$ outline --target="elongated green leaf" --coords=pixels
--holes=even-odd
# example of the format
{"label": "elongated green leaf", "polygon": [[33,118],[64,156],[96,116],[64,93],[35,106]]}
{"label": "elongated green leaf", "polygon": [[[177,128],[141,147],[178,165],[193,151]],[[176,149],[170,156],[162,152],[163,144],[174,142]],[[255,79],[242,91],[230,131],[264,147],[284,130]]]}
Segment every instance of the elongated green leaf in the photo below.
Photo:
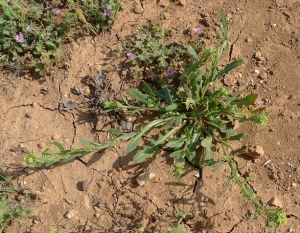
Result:
{"label": "elongated green leaf", "polygon": [[221,12],[221,19],[222,23],[224,26],[227,31],[228,29],[228,25],[226,15],[224,12]]}
{"label": "elongated green leaf", "polygon": [[212,137],[208,137],[206,138],[201,141],[201,146],[205,148],[211,148],[212,144]]}
{"label": "elongated green leaf", "polygon": [[243,65],[243,60],[237,60],[235,61],[234,61],[227,65],[226,66],[224,69],[219,72],[218,76],[221,77],[225,74],[226,74],[231,70],[241,65],[242,63]]}
{"label": "elongated green leaf", "polygon": [[191,55],[194,60],[198,61],[199,59],[197,54],[193,47],[191,45],[187,45],[187,49],[190,55]]}
{"label": "elongated green leaf", "polygon": [[53,142],[53,144],[57,147],[58,147],[59,150],[63,152],[65,152],[65,150],[63,146],[61,146],[63,145],[58,142]]}
{"label": "elongated green leaf", "polygon": [[127,90],[128,94],[136,100],[147,105],[148,105],[149,101],[148,103],[148,96],[137,90],[133,88],[131,88]]}
{"label": "elongated green leaf", "polygon": [[181,115],[177,118],[176,119],[174,123],[174,126],[178,126],[181,125],[183,118],[187,117],[185,115]]}
{"label": "elongated green leaf", "polygon": [[160,99],[165,99],[165,94],[164,96],[163,90],[158,90],[154,87],[150,87],[155,96],[159,98]]}
{"label": "elongated green leaf", "polygon": [[230,177],[228,177],[225,184],[227,185],[225,186],[228,186],[233,178],[231,175]]}
{"label": "elongated green leaf", "polygon": [[238,140],[242,138],[247,134],[244,133],[239,134],[234,136],[229,137],[227,140]]}
{"label": "elongated green leaf", "polygon": [[237,134],[237,131],[233,129],[228,129],[227,127],[226,132],[228,135],[233,135]]}
{"label": "elongated green leaf", "polygon": [[178,157],[181,153],[181,151],[179,150],[177,151],[172,152],[169,156],[171,158]]}
{"label": "elongated green leaf", "polygon": [[167,111],[171,111],[177,109],[177,105],[178,104],[174,103],[170,105],[169,105],[164,109]]}
{"label": "elongated green leaf", "polygon": [[184,143],[183,139],[179,138],[175,139],[172,139],[174,140],[168,142],[166,145],[166,147],[177,149],[179,149]]}
{"label": "elongated green leaf", "polygon": [[217,163],[216,163],[212,171],[213,172],[215,172],[220,169],[220,168],[223,164],[225,161],[223,160],[221,160]]}
{"label": "elongated green leaf", "polygon": [[58,161],[56,160],[52,160],[47,163],[46,164],[47,168],[48,167],[52,165]]}
{"label": "elongated green leaf", "polygon": [[211,148],[204,148],[205,152],[206,158],[205,160],[207,165],[209,166],[213,166],[214,162],[213,157],[213,150],[212,152]]}
{"label": "elongated green leaf", "polygon": [[139,150],[135,156],[133,158],[134,163],[139,163],[143,162],[146,158],[151,157],[153,152],[159,150],[159,146],[163,144],[167,138],[168,138],[179,129],[178,128],[177,126],[170,131],[167,132],[164,136],[160,134],[158,139],[157,141],[151,140],[151,144],[148,146],[144,146],[142,150]]}
{"label": "elongated green leaf", "polygon": [[122,135],[127,134],[119,130],[112,128],[108,131],[113,135]]}
{"label": "elongated green leaf", "polygon": [[143,82],[143,85],[146,92],[153,101],[156,102],[157,101],[154,95],[154,94],[149,86],[146,82]]}
{"label": "elongated green leaf", "polygon": [[256,94],[250,94],[242,99],[238,99],[231,101],[231,104],[235,105],[233,104],[235,104],[239,107],[244,106],[242,105],[246,106],[250,105],[254,103],[258,95]]}
{"label": "elongated green leaf", "polygon": [[166,101],[169,105],[173,104],[173,101],[168,88],[166,87],[163,88],[165,92]]}
{"label": "elongated green leaf", "polygon": [[164,120],[159,119],[157,120],[155,120],[146,125],[144,128],[140,129],[140,132],[132,139],[127,148],[126,152],[129,153],[134,150],[137,146],[140,140],[142,135],[143,135],[149,130],[153,127],[157,125],[163,121]]}

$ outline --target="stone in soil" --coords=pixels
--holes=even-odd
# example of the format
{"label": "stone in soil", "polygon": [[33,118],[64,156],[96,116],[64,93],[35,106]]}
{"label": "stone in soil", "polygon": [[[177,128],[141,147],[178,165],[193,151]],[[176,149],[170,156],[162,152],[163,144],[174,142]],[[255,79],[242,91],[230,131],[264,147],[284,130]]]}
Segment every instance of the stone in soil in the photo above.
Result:
{"label": "stone in soil", "polygon": [[257,145],[245,145],[247,146],[243,146],[242,150],[244,151],[243,154],[248,156],[254,159],[258,159],[262,157],[264,155],[264,151],[262,147]]}
{"label": "stone in soil", "polygon": [[143,186],[146,182],[155,177],[155,174],[152,172],[148,170],[148,171],[145,172],[139,175],[136,179],[137,183],[141,186]]}
{"label": "stone in soil", "polygon": [[269,204],[274,206],[282,208],[283,207],[282,202],[276,197],[274,197],[270,199]]}

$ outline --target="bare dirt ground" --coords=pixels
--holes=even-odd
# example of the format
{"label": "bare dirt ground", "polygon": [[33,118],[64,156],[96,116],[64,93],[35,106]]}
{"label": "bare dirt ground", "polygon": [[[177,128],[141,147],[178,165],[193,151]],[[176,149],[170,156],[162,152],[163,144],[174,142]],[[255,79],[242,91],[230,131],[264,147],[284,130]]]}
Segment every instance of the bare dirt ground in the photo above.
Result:
{"label": "bare dirt ground", "polygon": [[[95,38],[86,37],[65,46],[65,53],[70,57],[63,69],[55,68],[49,76],[37,79],[29,75],[13,80],[10,73],[2,71],[0,79],[0,164],[8,172],[14,172],[15,184],[28,189],[34,194],[32,205],[35,213],[21,225],[15,223],[8,229],[12,232],[46,232],[54,226],[61,232],[138,232],[137,228],[144,227],[150,232],[167,232],[168,223],[177,223],[176,213],[183,210],[191,213],[183,222],[187,232],[235,233],[254,232],[300,232],[299,166],[300,130],[300,83],[299,78],[300,68],[300,2],[296,0],[234,0],[230,1],[186,0],[184,5],[168,0],[151,0],[137,1],[125,0],[126,9],[119,13],[111,30]],[[195,175],[200,171],[191,167],[185,175],[177,182],[172,175],[172,165],[167,152],[163,151],[148,162],[138,165],[131,163],[133,154],[125,155],[126,142],[83,159],[48,169],[38,169],[29,174],[22,151],[12,152],[10,148],[22,146],[39,154],[54,141],[58,141],[67,147],[80,148],[79,139],[88,139],[102,142],[106,140],[107,130],[117,125],[115,120],[88,107],[88,103],[71,91],[75,85],[82,88],[87,94],[95,92],[88,80],[101,70],[107,74],[109,86],[98,94],[105,99],[108,95],[114,98],[120,92],[141,81],[143,77],[131,77],[124,66],[125,56],[118,58],[113,54],[121,44],[118,38],[125,37],[130,38],[136,33],[137,27],[162,20],[164,26],[171,29],[171,40],[180,40],[187,43],[191,37],[183,32],[190,27],[201,27],[207,35],[205,43],[213,45],[221,10],[227,14],[231,35],[231,45],[223,59],[224,64],[235,59],[243,59],[245,63],[224,78],[225,85],[236,91],[241,90],[245,93],[257,93],[271,115],[269,121],[269,131],[251,124],[241,124],[239,130],[247,132],[247,137],[234,145],[235,150],[246,144],[256,144],[264,147],[265,155],[260,161],[255,162],[245,159],[237,159],[244,175],[252,174],[256,177],[250,183],[265,205],[272,198],[277,196],[288,216],[288,224],[278,229],[267,228],[267,217],[261,214],[257,222],[253,222],[254,207],[244,199],[238,187],[233,184],[227,187],[225,182],[230,170],[225,166],[216,173],[212,173],[210,168],[204,168],[202,180],[198,181]],[[135,180],[138,175],[149,169],[157,175],[143,187],[139,186]],[[66,101],[79,103],[80,108],[66,111],[60,105]],[[90,185],[82,190],[82,181]],[[140,10],[134,5],[139,3]]]}

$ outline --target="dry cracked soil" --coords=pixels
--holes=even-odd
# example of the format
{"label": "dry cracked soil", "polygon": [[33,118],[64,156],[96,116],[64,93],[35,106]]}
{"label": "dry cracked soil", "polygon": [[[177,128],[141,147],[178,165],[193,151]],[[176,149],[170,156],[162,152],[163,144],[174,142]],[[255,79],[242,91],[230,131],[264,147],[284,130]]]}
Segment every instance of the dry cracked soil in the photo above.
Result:
{"label": "dry cracked soil", "polygon": [[[13,174],[14,184],[27,189],[33,194],[31,202],[34,213],[20,225],[15,222],[7,229],[11,232],[45,232],[54,227],[60,232],[138,232],[139,228],[144,227],[150,232],[166,232],[170,222],[174,224],[178,221],[177,214],[181,209],[189,213],[183,224],[188,232],[224,233],[265,232],[300,232],[299,166],[300,128],[300,2],[296,0],[236,0],[228,1],[188,0],[175,1],[163,0],[123,0],[127,7],[119,12],[111,30],[104,32],[98,37],[89,37],[81,38],[65,46],[65,53],[68,58],[64,68],[54,68],[48,76],[39,79],[29,74],[14,79],[12,74],[2,70],[0,78],[0,163],[4,170]],[[74,94],[74,86],[81,88],[86,95],[97,92],[102,100],[108,96],[115,97],[128,88],[139,84],[144,77],[131,77],[126,69],[126,56],[118,58],[113,54],[121,45],[120,37],[131,38],[136,34],[138,27],[161,20],[163,26],[171,30],[171,40],[180,40],[187,44],[191,37],[185,33],[186,29],[201,27],[207,36],[205,42],[212,45],[216,36],[215,28],[219,22],[221,10],[226,13],[231,33],[229,49],[225,52],[221,65],[236,59],[244,59],[244,64],[227,75],[222,82],[234,91],[242,90],[243,94],[254,93],[259,95],[260,100],[266,107],[270,114],[267,130],[250,123],[241,123],[238,130],[248,133],[246,137],[234,144],[235,150],[247,144],[261,145],[266,155],[255,161],[245,158],[240,158],[236,161],[242,169],[240,174],[245,177],[251,174],[255,178],[249,183],[265,205],[271,205],[270,200],[274,197],[278,199],[288,217],[288,223],[278,229],[267,227],[267,217],[262,213],[256,222],[253,221],[254,206],[245,200],[235,184],[226,186],[225,182],[230,172],[228,167],[224,166],[216,173],[212,173],[211,168],[204,168],[202,180],[197,179],[198,169],[191,167],[178,182],[172,175],[172,162],[166,151],[162,151],[149,161],[138,165],[133,164],[132,159],[133,154],[126,154],[127,141],[112,148],[48,169],[30,169],[23,160],[27,150],[39,154],[55,140],[67,147],[81,148],[79,139],[87,139],[102,142],[107,139],[107,130],[113,127],[118,127],[116,119],[91,108],[84,97]],[[91,84],[94,77],[99,71],[106,72],[108,85],[104,88],[96,88]],[[136,183],[136,176],[147,170],[152,171],[156,176],[141,187]],[[74,109],[65,103],[73,102],[81,106]],[[133,122],[133,128],[138,128],[140,122]],[[26,149],[12,150],[17,147]]]}

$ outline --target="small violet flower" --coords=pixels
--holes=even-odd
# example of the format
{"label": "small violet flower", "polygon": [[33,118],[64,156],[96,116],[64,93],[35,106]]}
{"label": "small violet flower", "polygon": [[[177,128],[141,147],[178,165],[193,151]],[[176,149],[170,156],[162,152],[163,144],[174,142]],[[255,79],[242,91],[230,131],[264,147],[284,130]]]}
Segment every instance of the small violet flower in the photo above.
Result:
{"label": "small violet flower", "polygon": [[173,68],[169,67],[167,70],[167,74],[170,76],[174,74],[175,72]]}
{"label": "small violet flower", "polygon": [[28,32],[32,30],[32,27],[31,26],[27,26],[26,28],[26,32],[27,30]]}
{"label": "small violet flower", "polygon": [[62,10],[61,9],[57,9],[56,11],[56,15],[57,13],[58,15],[62,13]]}
{"label": "small violet flower", "polygon": [[200,35],[203,34],[203,30],[201,28],[197,28],[196,27],[195,32]]}
{"label": "small violet flower", "polygon": [[20,42],[20,43],[24,41],[25,38],[23,34],[18,34],[20,35],[16,35],[15,39],[19,42]]}
{"label": "small violet flower", "polygon": [[127,57],[131,57],[135,55],[131,52],[128,52],[126,53]]}
{"label": "small violet flower", "polygon": [[110,11],[112,10],[106,9],[104,11],[104,15],[109,16],[110,16],[112,12]]}

